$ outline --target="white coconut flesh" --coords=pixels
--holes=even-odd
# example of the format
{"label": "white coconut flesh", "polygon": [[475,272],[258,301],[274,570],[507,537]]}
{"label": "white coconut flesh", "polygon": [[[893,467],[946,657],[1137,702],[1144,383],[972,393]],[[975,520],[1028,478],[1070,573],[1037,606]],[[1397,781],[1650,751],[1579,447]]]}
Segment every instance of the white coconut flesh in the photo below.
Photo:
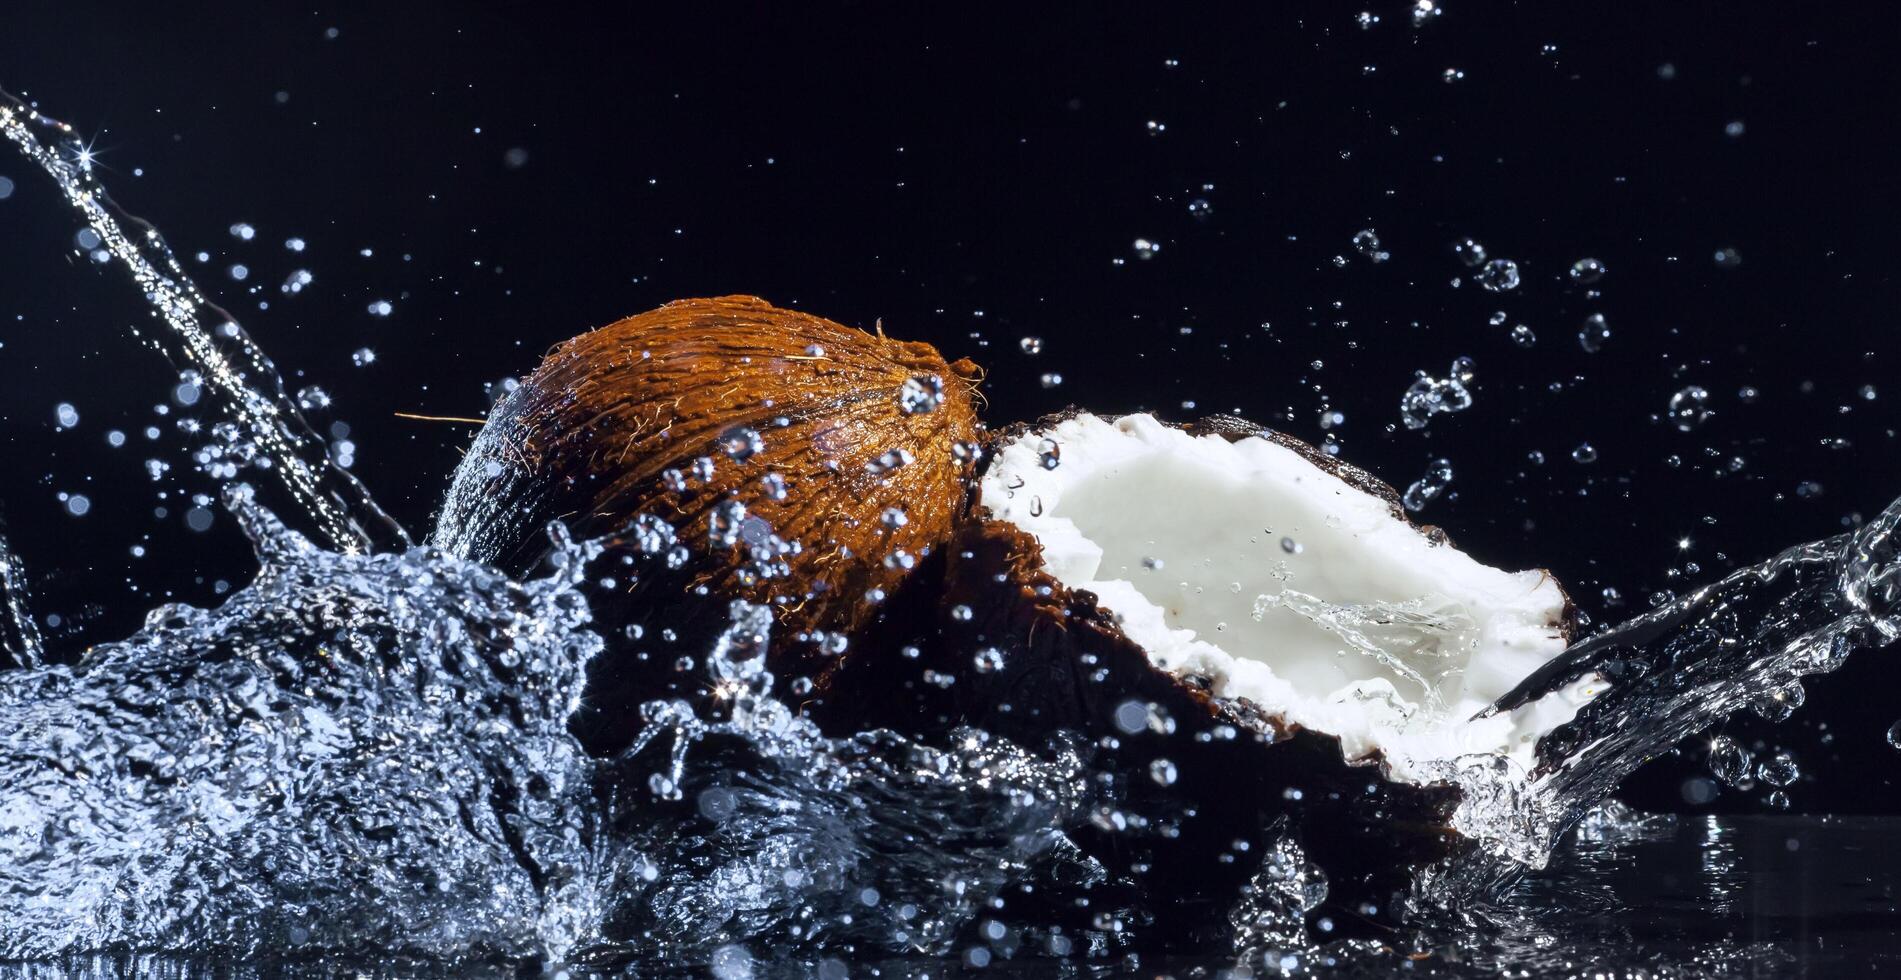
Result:
{"label": "white coconut flesh", "polygon": [[1382,758],[1389,777],[1416,782],[1444,778],[1444,763],[1477,753],[1504,755],[1527,767],[1537,737],[1569,719],[1604,684],[1595,676],[1514,712],[1472,722],[1472,717],[1566,647],[1560,627],[1566,599],[1558,584],[1542,572],[1509,572],[1486,566],[1397,517],[1389,502],[1355,487],[1295,452],[1267,439],[1194,436],[1141,414],[1110,421],[1086,413],[1000,446],[981,483],[981,504],[1039,540],[1046,572],[1073,590],[1091,591],[1158,668],[1206,681],[1217,698],[1248,698],[1273,717],[1339,737],[1349,760]]}

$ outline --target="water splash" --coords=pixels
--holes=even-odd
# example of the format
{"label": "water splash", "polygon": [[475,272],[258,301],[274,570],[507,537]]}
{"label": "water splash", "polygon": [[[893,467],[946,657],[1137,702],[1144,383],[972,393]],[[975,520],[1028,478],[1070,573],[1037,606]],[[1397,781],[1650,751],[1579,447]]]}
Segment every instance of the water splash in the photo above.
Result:
{"label": "water splash", "polygon": [[8,544],[4,537],[0,537],[0,648],[16,667],[35,667],[43,663],[44,645],[40,631],[30,612],[30,595],[25,566]]}
{"label": "water splash", "polygon": [[16,97],[0,89],[0,134],[52,179],[71,208],[100,241],[99,247],[126,268],[161,326],[149,334],[133,329],[140,339],[177,364],[189,365],[270,465],[269,469],[332,544],[346,551],[407,546],[407,534],[372,499],[359,480],[329,458],[326,445],[303,418],[270,360],[228,313],[207,299],[190,279],[155,227],[118,209],[93,172],[91,152],[76,137],[72,126],[45,116]]}

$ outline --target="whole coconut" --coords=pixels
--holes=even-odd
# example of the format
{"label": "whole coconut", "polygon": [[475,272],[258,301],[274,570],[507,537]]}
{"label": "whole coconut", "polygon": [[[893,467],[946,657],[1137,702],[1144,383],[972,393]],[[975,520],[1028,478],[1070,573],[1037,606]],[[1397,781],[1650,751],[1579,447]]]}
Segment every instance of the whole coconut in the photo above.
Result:
{"label": "whole coconut", "polygon": [[607,537],[614,550],[593,603],[603,626],[618,633],[597,663],[577,733],[596,748],[613,749],[633,734],[638,702],[690,690],[704,677],[694,665],[723,625],[731,599],[771,605],[777,621],[769,663],[781,677],[820,679],[887,610],[912,601],[913,581],[942,562],[942,549],[967,511],[980,431],[972,401],[979,370],[967,360],[949,363],[929,344],[900,342],[746,296],[680,300],[561,343],[496,409],[458,469],[432,540],[451,553],[525,573],[551,549],[545,525],[559,519],[578,537]]}

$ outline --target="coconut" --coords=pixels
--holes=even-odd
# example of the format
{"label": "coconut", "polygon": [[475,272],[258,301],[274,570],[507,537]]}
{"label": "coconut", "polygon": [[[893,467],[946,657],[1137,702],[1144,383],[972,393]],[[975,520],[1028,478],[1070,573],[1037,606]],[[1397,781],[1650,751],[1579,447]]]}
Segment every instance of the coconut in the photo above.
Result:
{"label": "coconut", "polygon": [[[1100,764],[1128,775],[1134,811],[1169,794],[1192,804],[1168,835],[1135,843],[1104,834],[1091,851],[1177,899],[1159,912],[1190,933],[1235,894],[1259,862],[1237,859],[1236,846],[1257,855],[1290,833],[1330,881],[1330,908],[1360,922],[1371,908],[1391,916],[1416,870],[1473,846],[1458,826],[1458,767],[1475,761],[1531,767],[1539,738],[1570,719],[1604,683],[1591,675],[1537,701],[1487,715],[1487,708],[1567,647],[1574,613],[1563,590],[1546,571],[1502,572],[1457,550],[1442,530],[1412,524],[1392,489],[1365,472],[1286,436],[1228,417],[1177,428],[1144,414],[1111,419],[1075,411],[994,437],[972,520],[951,545],[942,615],[919,643],[931,682],[842,671],[829,707],[875,702],[875,723],[926,730],[969,723],[1031,743],[1055,730],[1081,730],[1106,747]],[[896,687],[909,699],[867,695]]]}
{"label": "coconut", "polygon": [[613,548],[592,603],[599,621],[619,634],[595,666],[579,730],[596,748],[611,749],[638,728],[633,705],[695,686],[704,674],[691,665],[711,644],[732,598],[770,605],[776,621],[770,664],[785,677],[818,676],[889,607],[903,605],[918,571],[942,562],[940,551],[965,513],[979,435],[972,397],[978,370],[968,361],[949,363],[930,345],[897,341],[745,296],[677,301],[559,344],[493,411],[457,471],[432,541],[455,555],[523,572],[549,552],[545,526],[558,519],[577,537],[605,537]]}

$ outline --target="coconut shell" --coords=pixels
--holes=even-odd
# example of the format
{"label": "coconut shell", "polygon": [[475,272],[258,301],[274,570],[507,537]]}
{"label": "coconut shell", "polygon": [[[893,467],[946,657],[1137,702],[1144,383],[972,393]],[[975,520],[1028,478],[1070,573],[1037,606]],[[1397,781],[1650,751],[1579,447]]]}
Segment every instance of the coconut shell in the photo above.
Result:
{"label": "coconut shell", "polygon": [[[621,633],[597,662],[579,731],[597,748],[612,749],[638,727],[634,704],[691,688],[704,676],[697,663],[725,623],[731,599],[770,604],[777,621],[768,662],[783,677],[823,675],[836,657],[835,636],[861,636],[889,604],[904,601],[920,565],[931,565],[966,513],[980,432],[972,398],[979,370],[968,360],[949,363],[929,344],[900,342],[746,296],[676,301],[559,344],[496,410],[459,468],[435,537],[439,546],[525,573],[549,550],[544,525],[559,519],[578,537],[610,536],[624,560],[600,565],[613,584],[591,598],[604,627]],[[674,539],[634,526],[635,519],[664,521]]]}

